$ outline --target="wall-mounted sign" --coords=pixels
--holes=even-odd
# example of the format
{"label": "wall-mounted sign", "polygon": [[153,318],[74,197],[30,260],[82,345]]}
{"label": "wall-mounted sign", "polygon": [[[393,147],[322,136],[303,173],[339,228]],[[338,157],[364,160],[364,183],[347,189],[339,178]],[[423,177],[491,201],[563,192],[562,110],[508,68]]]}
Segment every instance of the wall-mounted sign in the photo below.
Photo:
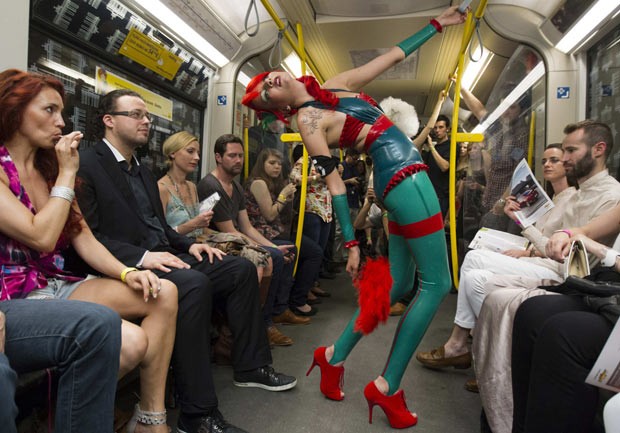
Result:
{"label": "wall-mounted sign", "polygon": [[118,76],[100,67],[96,67],[95,91],[99,94],[105,94],[113,90],[124,89],[128,89],[134,91],[139,94],[144,100],[150,113],[168,120],[172,121],[172,111],[173,105],[172,101],[145,88]]}
{"label": "wall-mounted sign", "polygon": [[562,87],[557,87],[556,98],[559,99],[569,99],[570,97],[570,87],[566,86]]}
{"label": "wall-mounted sign", "polygon": [[217,105],[219,105],[223,106],[227,105],[227,96],[225,95],[218,95],[217,98]]}
{"label": "wall-mounted sign", "polygon": [[170,80],[172,80],[183,62],[181,58],[168,51],[165,47],[134,28],[132,28],[125,39],[119,50],[119,54],[123,55],[131,59],[162,76]]}

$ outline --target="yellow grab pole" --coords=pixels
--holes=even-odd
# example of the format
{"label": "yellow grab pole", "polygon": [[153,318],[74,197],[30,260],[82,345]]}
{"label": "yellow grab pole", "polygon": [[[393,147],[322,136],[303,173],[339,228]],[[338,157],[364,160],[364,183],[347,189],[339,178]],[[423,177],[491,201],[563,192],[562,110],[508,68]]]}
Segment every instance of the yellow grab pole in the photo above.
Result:
{"label": "yellow grab pole", "polygon": [[532,166],[534,149],[535,139],[536,117],[536,112],[532,110],[531,114],[530,127],[529,135],[528,150],[528,165],[531,169]]}
{"label": "yellow grab pole", "polygon": [[245,181],[248,177],[249,171],[249,128],[245,127],[243,128],[244,150],[244,179]]}
{"label": "yellow grab pole", "polygon": [[[300,189],[300,199],[298,217],[297,230],[295,243],[298,252],[294,266],[293,275],[296,274],[300,253],[304,222],[306,201],[308,175],[308,153],[304,145],[303,151],[302,173]],[[298,22],[296,26],[299,43],[299,52],[303,53],[300,57],[302,68],[302,75],[305,75],[306,71],[306,62],[304,44],[303,33],[301,23]]]}
{"label": "yellow grab pole", "polygon": [[[315,66],[311,59],[306,59],[305,51],[303,49],[303,44],[301,41],[302,37],[301,35],[297,36],[300,41],[299,45],[295,43],[290,34],[286,29],[285,25],[280,19],[268,0],[261,0],[261,2],[273,20],[276,24],[279,30],[284,32],[284,36],[302,61],[302,66],[305,62],[309,63],[310,68],[319,82],[323,82],[324,81],[321,74]],[[301,27],[298,23],[298,29]]]}

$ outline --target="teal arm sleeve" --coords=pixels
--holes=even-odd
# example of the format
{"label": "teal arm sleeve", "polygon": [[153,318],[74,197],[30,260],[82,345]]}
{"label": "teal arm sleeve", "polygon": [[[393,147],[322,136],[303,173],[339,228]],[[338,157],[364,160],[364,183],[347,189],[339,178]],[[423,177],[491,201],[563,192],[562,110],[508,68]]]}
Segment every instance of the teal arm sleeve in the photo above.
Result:
{"label": "teal arm sleeve", "polygon": [[429,24],[419,31],[413,35],[404,40],[396,45],[404,51],[406,57],[410,55],[428,40],[437,33],[437,29],[433,25]]}
{"label": "teal arm sleeve", "polygon": [[354,241],[355,237],[353,228],[350,216],[348,203],[346,194],[341,194],[332,196],[332,204],[334,212],[340,224],[343,237],[345,242]]}

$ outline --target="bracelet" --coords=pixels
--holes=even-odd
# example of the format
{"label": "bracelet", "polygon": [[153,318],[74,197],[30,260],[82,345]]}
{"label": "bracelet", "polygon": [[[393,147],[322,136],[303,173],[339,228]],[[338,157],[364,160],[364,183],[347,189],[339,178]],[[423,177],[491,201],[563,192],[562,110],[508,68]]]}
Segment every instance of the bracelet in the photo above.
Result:
{"label": "bracelet", "polygon": [[443,28],[441,24],[435,19],[431,19],[430,22],[430,24],[438,31],[436,32],[442,33]]}
{"label": "bracelet", "polygon": [[127,274],[134,271],[138,271],[138,269],[134,267],[128,267],[124,269],[123,270],[120,275],[120,278],[123,283],[126,283],[126,278]]}
{"label": "bracelet", "polygon": [[50,197],[54,197],[61,198],[68,201],[68,202],[72,203],[75,197],[75,193],[73,189],[67,187],[61,186],[54,186],[53,188],[52,186],[50,193]]}
{"label": "bracelet", "polygon": [[554,234],[557,233],[564,233],[568,235],[570,237],[574,236],[573,235],[571,231],[567,229],[560,229],[562,230],[557,230],[553,232]]}
{"label": "bracelet", "polygon": [[277,201],[286,202],[287,198],[284,194],[279,194],[278,197]]}
{"label": "bracelet", "polygon": [[353,240],[344,243],[344,248],[349,249],[355,246],[357,246],[359,245],[359,241],[355,240]]}

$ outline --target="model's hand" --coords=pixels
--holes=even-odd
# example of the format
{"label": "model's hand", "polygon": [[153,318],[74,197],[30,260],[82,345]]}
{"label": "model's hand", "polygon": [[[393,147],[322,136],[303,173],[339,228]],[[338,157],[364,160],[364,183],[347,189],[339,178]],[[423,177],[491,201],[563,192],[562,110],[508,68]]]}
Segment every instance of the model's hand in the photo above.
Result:
{"label": "model's hand", "polygon": [[62,136],[55,145],[55,150],[58,161],[59,169],[59,173],[63,173],[76,174],[79,168],[79,159],[78,146],[83,136],[82,132],[74,131],[69,134]]}
{"label": "model's hand", "polygon": [[169,252],[147,252],[142,263],[142,268],[151,270],[156,269],[165,272],[171,272],[170,268],[183,269],[189,269],[190,265]]}
{"label": "model's hand", "polygon": [[350,275],[353,280],[357,277],[360,261],[360,250],[358,246],[354,246],[349,249],[348,254],[348,258],[346,268],[346,270]]}
{"label": "model's hand", "polygon": [[155,299],[161,290],[161,282],[155,274],[149,270],[145,270],[143,271],[136,271],[127,273],[125,280],[127,285],[134,290],[142,290],[144,301],[148,302],[150,295]]}
{"label": "model's hand", "polygon": [[451,7],[447,9],[439,16],[435,19],[441,24],[442,27],[461,24],[465,22],[467,16],[467,12],[462,14],[458,9],[459,5]]}
{"label": "model's hand", "polygon": [[571,239],[568,233],[562,232],[557,232],[552,235],[549,239],[546,245],[546,256],[562,263],[564,262],[564,258],[568,255],[571,243]]}
{"label": "model's hand", "polygon": [[208,244],[198,243],[193,243],[190,247],[188,252],[196,258],[199,262],[203,260],[202,253],[206,253],[209,259],[209,263],[213,263],[213,258],[216,257],[220,260],[222,260],[222,257],[227,254],[216,248],[211,248]]}
{"label": "model's hand", "polygon": [[5,332],[6,334],[5,325],[6,321],[4,313],[0,311],[0,353],[4,353],[5,343]]}

